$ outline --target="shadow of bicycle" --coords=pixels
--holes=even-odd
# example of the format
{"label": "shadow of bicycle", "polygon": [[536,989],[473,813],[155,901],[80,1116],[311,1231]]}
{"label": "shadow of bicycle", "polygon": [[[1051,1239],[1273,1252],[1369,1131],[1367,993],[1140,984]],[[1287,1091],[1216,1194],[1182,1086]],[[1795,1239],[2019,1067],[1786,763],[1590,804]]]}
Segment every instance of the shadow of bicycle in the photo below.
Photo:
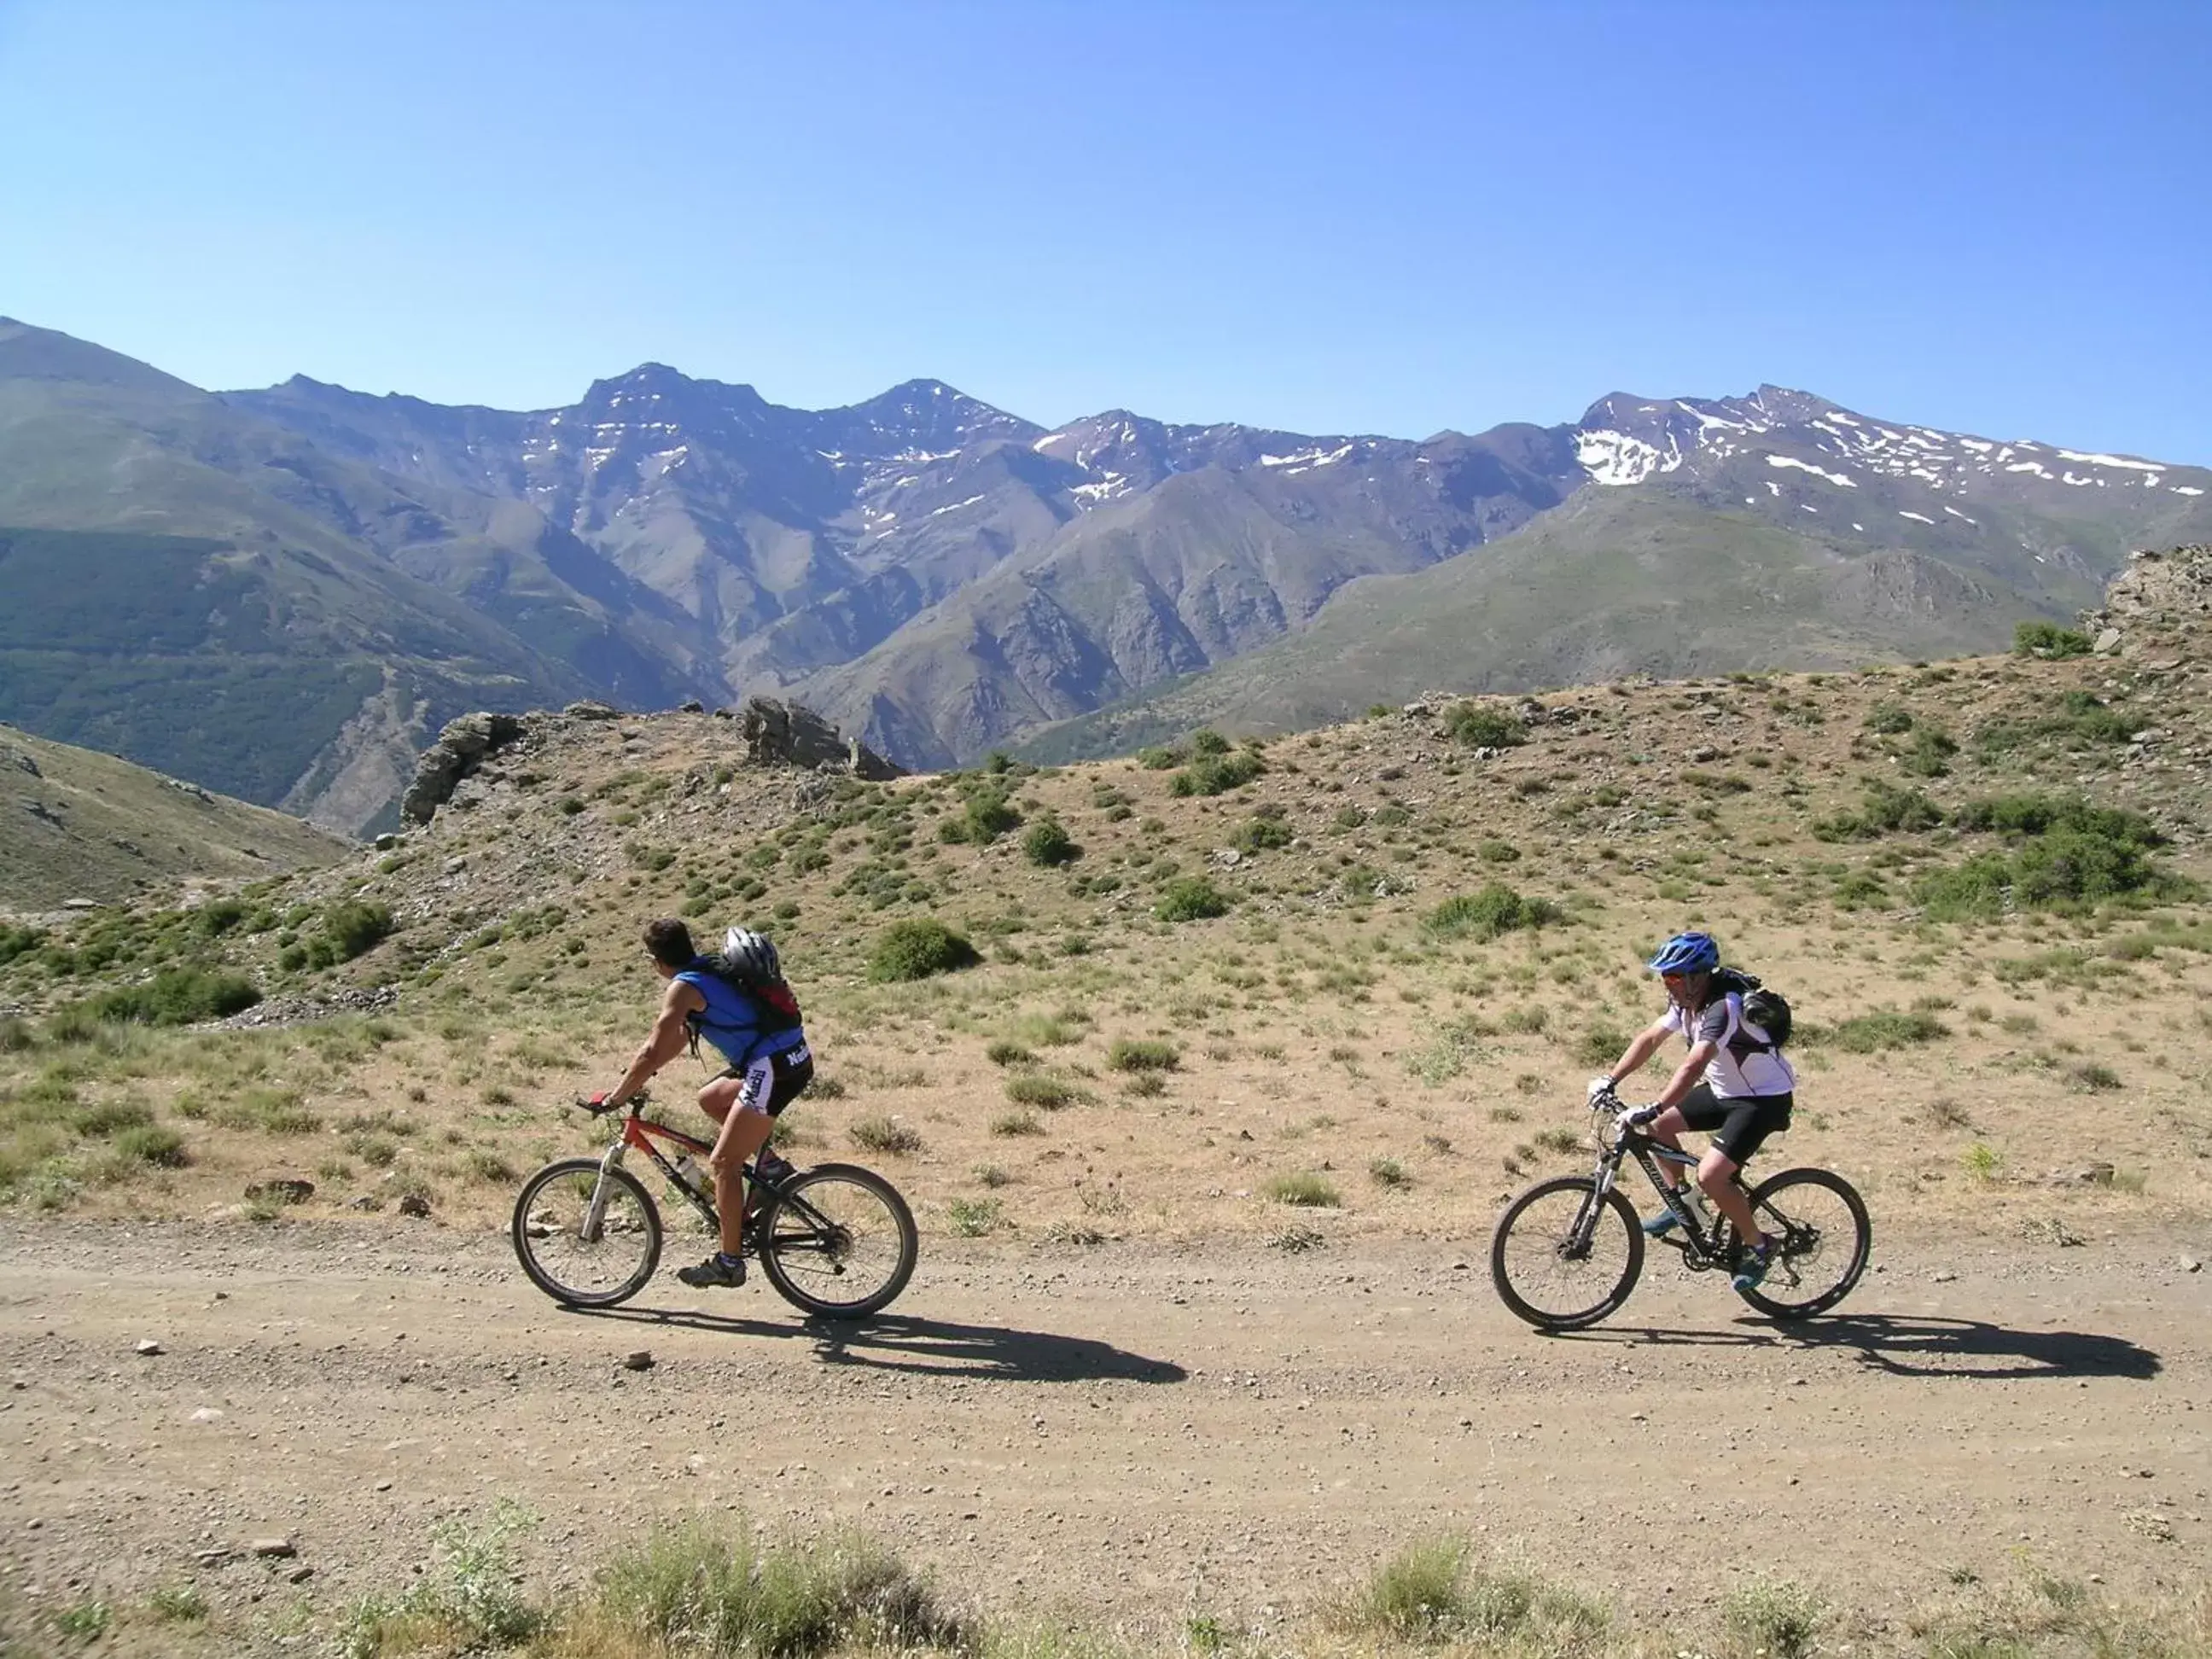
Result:
{"label": "shadow of bicycle", "polygon": [[1096,1339],[886,1314],[852,1324],[814,1319],[795,1322],[708,1315],[690,1310],[623,1307],[603,1310],[568,1309],[574,1316],[702,1330],[731,1335],[811,1340],[822,1362],[938,1376],[1036,1382],[1110,1381],[1171,1383],[1185,1381],[1188,1372],[1180,1364],[1125,1351]]}
{"label": "shadow of bicycle", "polygon": [[1897,1376],[1992,1380],[2109,1377],[2148,1381],[2163,1369],[2158,1354],[2122,1337],[2074,1331],[2018,1329],[1981,1321],[1934,1316],[1857,1314],[1815,1319],[1791,1326],[1744,1325],[1722,1332],[1615,1327],[1577,1334],[1581,1337],[1653,1345],[1855,1350],[1862,1364]]}

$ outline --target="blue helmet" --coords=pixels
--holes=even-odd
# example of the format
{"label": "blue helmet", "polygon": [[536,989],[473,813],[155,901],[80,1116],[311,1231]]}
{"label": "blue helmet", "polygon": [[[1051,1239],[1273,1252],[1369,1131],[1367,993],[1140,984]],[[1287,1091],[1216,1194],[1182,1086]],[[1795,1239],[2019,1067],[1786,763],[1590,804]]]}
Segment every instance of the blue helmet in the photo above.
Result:
{"label": "blue helmet", "polygon": [[1716,941],[1709,934],[1688,931],[1669,939],[1647,966],[1665,975],[1711,971],[1719,965],[1720,951]]}

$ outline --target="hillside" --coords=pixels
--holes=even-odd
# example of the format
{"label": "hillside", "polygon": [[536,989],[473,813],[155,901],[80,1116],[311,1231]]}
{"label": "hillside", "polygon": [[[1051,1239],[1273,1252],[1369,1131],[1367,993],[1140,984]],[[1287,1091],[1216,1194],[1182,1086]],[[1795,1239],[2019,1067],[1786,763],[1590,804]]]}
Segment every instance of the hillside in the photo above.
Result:
{"label": "hillside", "polygon": [[[2208,800],[2212,554],[2138,559],[2095,623],[2105,654],[1972,659],[1922,666],[1589,687],[1523,702],[1427,700],[1362,721],[1246,749],[1201,736],[1132,761],[865,781],[749,764],[733,723],[705,716],[529,716],[422,829],[344,865],[255,884],[221,911],[102,911],[15,945],[0,996],[31,1009],[0,1053],[0,1088],[15,1099],[0,1182],[19,1201],[196,1212],[275,1164],[317,1170],[318,1206],[374,1208],[404,1189],[465,1225],[496,1218],[516,1170],[574,1141],[556,1101],[612,1079],[652,1004],[635,931],[659,912],[769,927],[809,1005],[828,1081],[792,1120],[801,1146],[863,1146],[891,1157],[928,1218],[985,1214],[1018,1237],[1272,1235],[1293,1219],[1266,1194],[1276,1176],[1336,1170],[1328,1232],[1475,1228],[1515,1175],[1571,1146],[1577,1078],[1651,1012],[1639,954],[1668,930],[1702,921],[1798,1003],[1814,1114],[1791,1151],[1875,1179],[1893,1223],[2007,1229],[2051,1211],[2130,1225],[2212,1215],[2212,1120],[2188,1083],[2206,1055]],[[886,925],[927,916],[970,938],[981,965],[907,985],[869,976]],[[251,979],[276,1028],[173,1036],[112,1020],[191,1006],[220,974]],[[133,1165],[105,1139],[125,1120],[174,1133],[173,1168]],[[2044,1173],[2105,1160],[2136,1171],[2127,1188],[2047,1189]],[[281,1026],[376,987],[397,998],[375,1020]],[[1166,1044],[1164,1072],[1127,1060],[1123,1041]],[[98,998],[155,974],[148,1000]]]}
{"label": "hillside", "polygon": [[46,741],[0,724],[0,915],[56,911],[72,900],[123,904],[200,882],[232,884],[341,861],[355,850],[352,844],[283,814],[231,799],[97,752]]}

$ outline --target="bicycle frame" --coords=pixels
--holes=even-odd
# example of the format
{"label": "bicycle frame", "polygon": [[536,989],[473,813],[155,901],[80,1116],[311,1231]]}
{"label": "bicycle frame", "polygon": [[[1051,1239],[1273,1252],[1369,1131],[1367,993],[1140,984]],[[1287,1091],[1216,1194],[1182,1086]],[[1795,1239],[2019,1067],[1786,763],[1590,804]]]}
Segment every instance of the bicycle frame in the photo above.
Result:
{"label": "bicycle frame", "polygon": [[1632,1158],[1643,1170],[1662,1202],[1676,1218],[1683,1233],[1680,1238],[1663,1237],[1656,1241],[1678,1249],[1692,1271],[1704,1271],[1727,1264],[1726,1219],[1715,1213],[1708,1228],[1686,1199],[1686,1187],[1675,1187],[1664,1181],[1658,1167],[1663,1161],[1694,1172],[1700,1159],[1634,1130],[1621,1132],[1608,1146],[1601,1129],[1599,1136],[1600,1155],[1594,1172],[1595,1191],[1575,1224],[1573,1237],[1578,1248],[1586,1248],[1598,1216],[1617,1182],[1621,1164]]}
{"label": "bicycle frame", "polygon": [[[642,1102],[633,1102],[617,1137],[600,1160],[600,1174],[585,1216],[580,1233],[586,1243],[599,1242],[610,1188],[605,1174],[623,1166],[629,1151],[641,1151],[657,1167],[672,1189],[682,1195],[713,1232],[720,1232],[720,1215],[713,1202],[682,1179],[673,1163],[654,1143],[656,1138],[674,1144],[684,1152],[702,1157],[711,1152],[714,1143],[641,1115]],[[812,1233],[834,1234],[833,1224],[801,1196],[790,1195],[780,1182],[759,1176],[756,1160],[748,1160],[740,1170],[744,1181],[782,1196]]]}

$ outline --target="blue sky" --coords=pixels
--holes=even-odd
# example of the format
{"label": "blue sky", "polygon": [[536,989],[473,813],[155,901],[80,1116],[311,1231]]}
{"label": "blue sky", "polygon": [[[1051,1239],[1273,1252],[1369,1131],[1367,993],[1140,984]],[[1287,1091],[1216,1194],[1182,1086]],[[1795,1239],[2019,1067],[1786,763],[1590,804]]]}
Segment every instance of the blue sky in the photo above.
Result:
{"label": "blue sky", "polygon": [[1772,380],[1901,420],[2212,463],[2211,5],[1413,4],[743,3],[0,0],[0,313],[95,339],[209,386],[265,384],[298,371],[368,390],[521,407],[571,402],[591,380],[653,359],[806,406],[845,403],[925,374],[1048,424],[1117,404],[1164,417],[1403,434],[1572,417],[1607,391],[1718,395]]}

